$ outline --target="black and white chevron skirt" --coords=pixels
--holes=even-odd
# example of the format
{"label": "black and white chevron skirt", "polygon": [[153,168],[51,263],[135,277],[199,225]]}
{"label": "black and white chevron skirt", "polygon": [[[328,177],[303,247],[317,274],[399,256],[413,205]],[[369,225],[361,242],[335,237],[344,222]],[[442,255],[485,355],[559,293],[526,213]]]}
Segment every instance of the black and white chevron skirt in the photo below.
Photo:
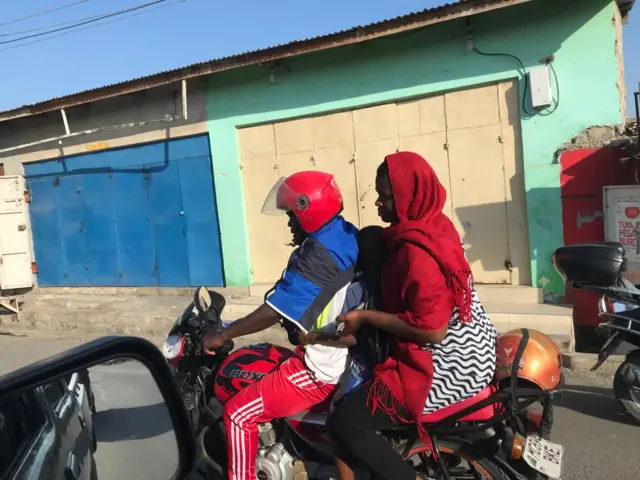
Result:
{"label": "black and white chevron skirt", "polygon": [[495,372],[497,332],[484,309],[478,297],[474,286],[472,293],[472,322],[464,323],[460,320],[456,308],[449,322],[447,335],[441,344],[430,344],[424,347],[432,353],[434,368],[434,376],[432,386],[424,410],[425,414],[464,400],[477,394],[491,382]]}

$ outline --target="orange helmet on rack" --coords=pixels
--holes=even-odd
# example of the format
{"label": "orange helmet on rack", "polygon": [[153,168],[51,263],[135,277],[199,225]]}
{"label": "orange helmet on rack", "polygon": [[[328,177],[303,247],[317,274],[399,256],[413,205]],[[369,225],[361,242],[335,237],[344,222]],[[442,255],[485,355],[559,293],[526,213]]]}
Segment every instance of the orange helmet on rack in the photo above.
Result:
{"label": "orange helmet on rack", "polygon": [[[553,390],[560,386],[562,378],[562,357],[560,349],[550,337],[541,332],[528,328],[528,339],[521,356],[518,368],[518,379],[523,379],[544,390]],[[516,355],[519,346],[524,339],[523,329],[514,329],[499,336],[497,342],[497,348],[495,382],[499,384],[509,384]]]}
{"label": "orange helmet on rack", "polygon": [[311,234],[319,230],[340,214],[343,209],[343,198],[340,190],[332,174],[319,171],[302,171],[280,179],[271,190],[264,202],[262,213],[271,215],[285,212],[293,214],[302,228],[307,234]]}

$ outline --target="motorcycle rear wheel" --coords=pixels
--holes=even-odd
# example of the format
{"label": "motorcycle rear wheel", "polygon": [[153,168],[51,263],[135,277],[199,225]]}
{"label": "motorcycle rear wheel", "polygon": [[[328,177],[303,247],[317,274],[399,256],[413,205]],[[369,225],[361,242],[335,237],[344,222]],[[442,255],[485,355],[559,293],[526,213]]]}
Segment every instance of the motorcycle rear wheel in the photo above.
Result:
{"label": "motorcycle rear wheel", "polygon": [[[438,448],[443,460],[447,466],[447,470],[451,480],[460,480],[472,478],[480,478],[484,480],[508,480],[509,478],[498,466],[496,463],[480,451],[466,444],[452,440],[438,440]],[[429,452],[425,453],[425,447],[418,439],[415,443],[405,458],[409,461],[415,460],[411,457],[420,456],[420,461],[424,464],[423,459],[430,461],[424,457],[431,456]],[[458,465],[452,467],[452,463],[461,463],[457,460],[464,460],[472,470],[468,473],[460,473]],[[432,478],[428,476],[424,478]]]}
{"label": "motorcycle rear wheel", "polygon": [[626,377],[635,375],[631,370],[633,368],[640,369],[640,358],[636,356],[620,364],[614,376],[613,385],[614,395],[621,405],[624,411],[637,422],[640,423],[640,391],[632,392],[632,386],[626,381]]}

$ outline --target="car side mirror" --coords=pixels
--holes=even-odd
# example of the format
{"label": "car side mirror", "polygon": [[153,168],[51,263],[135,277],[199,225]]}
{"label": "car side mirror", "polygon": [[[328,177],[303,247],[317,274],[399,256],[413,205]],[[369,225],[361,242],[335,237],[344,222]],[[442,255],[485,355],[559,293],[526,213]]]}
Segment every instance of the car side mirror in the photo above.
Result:
{"label": "car side mirror", "polygon": [[[162,480],[196,478],[196,443],[184,404],[166,361],[158,348],[143,338],[118,336],[97,339],[0,377],[0,446],[3,450],[0,466],[15,470],[7,478],[22,478],[20,455],[26,455],[19,446],[23,436],[56,435],[64,441],[30,443],[40,451],[27,452],[32,458],[39,458],[45,469],[39,478],[98,478],[105,480],[124,478],[131,480],[151,478]],[[29,473],[38,476],[37,465],[27,461]],[[60,465],[60,471],[51,471],[53,465]]]}

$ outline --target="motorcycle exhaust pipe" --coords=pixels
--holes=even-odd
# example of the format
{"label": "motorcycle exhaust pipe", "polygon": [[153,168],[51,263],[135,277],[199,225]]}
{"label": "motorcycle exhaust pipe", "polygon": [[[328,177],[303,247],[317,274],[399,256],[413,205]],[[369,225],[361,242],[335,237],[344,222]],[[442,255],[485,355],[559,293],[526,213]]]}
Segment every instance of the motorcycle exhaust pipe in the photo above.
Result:
{"label": "motorcycle exhaust pipe", "polygon": [[206,464],[215,472],[220,475],[224,474],[222,467],[209,455],[208,450],[206,446],[206,437],[207,433],[209,433],[211,425],[206,425],[202,430],[198,436],[198,444],[200,448],[203,458]]}

